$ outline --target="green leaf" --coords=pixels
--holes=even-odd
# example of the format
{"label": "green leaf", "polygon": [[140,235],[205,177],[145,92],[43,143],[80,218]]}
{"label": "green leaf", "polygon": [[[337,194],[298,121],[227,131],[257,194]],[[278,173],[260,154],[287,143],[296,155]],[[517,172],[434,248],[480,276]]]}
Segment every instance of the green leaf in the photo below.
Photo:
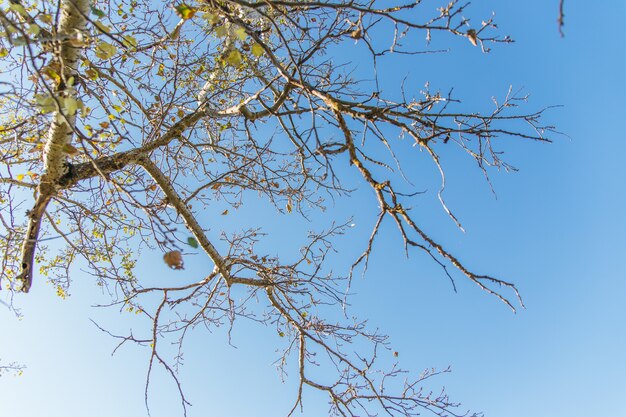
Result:
{"label": "green leaf", "polygon": [[106,15],[103,11],[98,9],[94,7],[91,7],[91,13],[93,14],[99,18],[104,18]]}
{"label": "green leaf", "polygon": [[187,240],[187,244],[193,248],[198,248],[199,246],[198,241],[193,237],[189,237]]}

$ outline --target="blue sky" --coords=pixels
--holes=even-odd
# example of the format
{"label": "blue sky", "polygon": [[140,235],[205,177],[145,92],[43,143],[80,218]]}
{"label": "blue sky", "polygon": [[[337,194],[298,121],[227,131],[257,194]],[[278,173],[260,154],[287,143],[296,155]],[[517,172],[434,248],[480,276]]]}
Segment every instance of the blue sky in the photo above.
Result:
{"label": "blue sky", "polygon": [[[626,354],[626,267],[623,263],[626,195],[625,135],[621,126],[626,115],[625,48],[622,27],[626,1],[566,2],[566,38],[559,37],[556,24],[558,1],[475,2],[472,15],[495,10],[501,31],[517,40],[513,45],[497,46],[486,56],[463,39],[446,43],[450,54],[397,57],[381,66],[389,72],[385,82],[390,92],[405,75],[416,89],[429,80],[432,88],[453,89],[468,109],[489,107],[491,96],[503,97],[510,84],[531,95],[527,110],[560,104],[546,113],[547,120],[567,135],[556,135],[551,145],[508,139],[500,144],[506,160],[521,170],[517,173],[491,172],[497,200],[473,163],[453,150],[442,159],[448,174],[447,201],[468,231],[462,234],[446,216],[436,201],[436,176],[424,180],[429,193],[416,199],[415,208],[429,231],[475,269],[516,281],[528,308],[515,313],[459,278],[457,294],[452,291],[449,281],[427,258],[418,254],[406,260],[392,231],[379,243],[367,276],[354,282],[353,312],[388,333],[404,368],[419,372],[426,367],[452,367],[453,372],[435,380],[466,408],[495,417],[577,417],[626,415]],[[116,343],[96,329],[89,317],[124,331],[128,316],[90,307],[99,298],[90,285],[75,278],[70,299],[60,300],[51,285],[36,285],[30,294],[16,299],[25,317],[19,321],[4,309],[0,310],[0,358],[27,364],[23,377],[0,377],[0,399],[5,415],[27,417],[88,415],[92,416],[144,416],[143,392],[149,352],[130,346],[110,355]],[[296,389],[294,377],[283,383],[274,369],[276,332],[240,321],[233,332],[235,348],[228,346],[224,329],[195,333],[189,338],[181,379],[192,403],[189,416],[273,416],[286,414]],[[363,248],[353,243],[369,232],[373,211],[360,208],[375,205],[371,193],[357,190],[352,200],[339,202],[328,211],[340,220],[354,216],[355,230],[340,240],[341,256],[350,259]],[[179,415],[180,410],[173,383],[157,372],[151,391],[152,417]],[[285,226],[274,231],[276,250],[288,249],[299,233],[312,226],[281,218]],[[313,393],[305,399],[305,416],[326,415],[326,398]],[[175,273],[145,261],[139,265],[144,273],[166,278]],[[408,168],[412,172],[436,174],[432,166]],[[243,209],[239,215],[258,215],[257,208]]]}

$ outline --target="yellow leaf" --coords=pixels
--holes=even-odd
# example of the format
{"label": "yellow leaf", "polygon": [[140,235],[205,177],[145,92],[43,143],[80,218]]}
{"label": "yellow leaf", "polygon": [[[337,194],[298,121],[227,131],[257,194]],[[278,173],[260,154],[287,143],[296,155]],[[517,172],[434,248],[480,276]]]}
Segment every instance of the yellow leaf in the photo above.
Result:
{"label": "yellow leaf", "polygon": [[36,36],[40,33],[41,28],[36,23],[32,23],[34,24],[29,25],[28,32],[33,35]]}
{"label": "yellow leaf", "polygon": [[19,181],[23,181],[23,180],[25,176],[24,174],[18,174],[16,177],[17,180]]}
{"label": "yellow leaf", "polygon": [[210,13],[204,13],[203,16],[208,22],[209,24],[214,25],[220,22],[220,18],[218,15]]}
{"label": "yellow leaf", "polygon": [[48,65],[42,69],[43,74],[54,81],[58,84],[60,83],[61,79],[60,75],[58,74],[57,69],[60,70],[60,66],[53,64],[55,63],[50,63],[52,64]]}
{"label": "yellow leaf", "polygon": [[79,100],[75,99],[72,97],[66,97],[63,101],[65,109],[69,115],[74,115],[79,108],[82,107],[82,102]]}
{"label": "yellow leaf", "polygon": [[97,21],[93,24],[103,32],[105,33],[109,33],[111,30],[108,26],[99,21]]}
{"label": "yellow leaf", "polygon": [[182,3],[174,7],[178,16],[185,20],[190,19],[194,16],[197,11],[197,9],[186,4]]}
{"label": "yellow leaf", "polygon": [[263,55],[264,51],[263,47],[259,44],[258,43],[254,43],[251,48],[251,51],[254,56],[258,57],[262,55]]}
{"label": "yellow leaf", "polygon": [[28,14],[25,9],[21,4],[17,3],[11,3],[9,7],[9,9],[15,12],[23,17],[27,17],[29,15]]}
{"label": "yellow leaf", "polygon": [[248,35],[247,34],[244,28],[243,28],[240,27],[235,30],[235,34],[241,41],[245,41]]}
{"label": "yellow leaf", "polygon": [[220,37],[224,37],[227,36],[228,32],[227,28],[224,26],[220,26],[216,28],[215,31],[216,36]]}
{"label": "yellow leaf", "polygon": [[70,156],[74,156],[78,154],[79,154],[79,150],[77,148],[70,144],[65,144],[63,147],[63,151]]}
{"label": "yellow leaf", "polygon": [[91,68],[90,68],[85,71],[85,75],[90,79],[93,80],[97,80],[99,77],[99,75],[97,71]]}
{"label": "yellow leaf", "polygon": [[125,45],[131,48],[136,48],[138,43],[135,37],[131,36],[124,36],[124,40]]}
{"label": "yellow leaf", "polygon": [[237,67],[239,67],[242,63],[242,56],[240,52],[238,50],[234,49],[229,52],[226,58],[226,62],[230,65]]}
{"label": "yellow leaf", "polygon": [[39,20],[43,23],[49,24],[52,23],[52,16],[49,14],[41,14],[36,18]]}
{"label": "yellow leaf", "polygon": [[84,47],[88,45],[88,42],[84,35],[81,32],[77,31],[74,35],[69,38],[68,41],[70,45],[76,48],[80,48]]}
{"label": "yellow leaf", "polygon": [[103,59],[108,59],[115,55],[117,51],[116,47],[106,42],[102,41],[96,46],[96,50],[95,53],[98,58]]}
{"label": "yellow leaf", "polygon": [[56,110],[56,104],[54,99],[50,96],[37,95],[35,98],[36,103],[40,106],[42,112],[44,113],[48,113],[53,111]]}
{"label": "yellow leaf", "polygon": [[7,56],[9,52],[8,51],[6,48],[2,47],[1,49],[0,47],[0,58],[3,58]]}

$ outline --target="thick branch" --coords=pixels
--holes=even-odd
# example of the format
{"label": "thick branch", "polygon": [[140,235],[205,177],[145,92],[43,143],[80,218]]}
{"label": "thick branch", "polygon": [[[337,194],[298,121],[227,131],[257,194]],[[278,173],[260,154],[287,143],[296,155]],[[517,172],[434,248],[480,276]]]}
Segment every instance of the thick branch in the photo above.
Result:
{"label": "thick branch", "polygon": [[207,237],[202,228],[197,221],[194,215],[173,187],[169,178],[151,161],[147,158],[140,158],[137,163],[144,168],[159,186],[165,195],[169,202],[183,219],[187,227],[194,236],[201,247],[214,263],[217,269],[224,278],[229,285],[231,281],[230,272],[230,267]]}

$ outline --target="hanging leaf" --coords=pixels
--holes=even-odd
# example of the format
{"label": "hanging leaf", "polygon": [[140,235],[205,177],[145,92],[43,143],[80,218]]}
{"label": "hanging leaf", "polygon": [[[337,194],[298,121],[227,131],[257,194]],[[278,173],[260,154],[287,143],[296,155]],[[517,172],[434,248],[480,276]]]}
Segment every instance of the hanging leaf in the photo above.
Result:
{"label": "hanging leaf", "polygon": [[104,33],[110,33],[111,29],[110,27],[99,21],[95,21],[97,22],[94,22],[95,26],[99,29]]}
{"label": "hanging leaf", "polygon": [[104,60],[104,59],[108,59],[114,56],[117,51],[116,47],[106,42],[102,41],[97,45],[95,53],[97,57]]}
{"label": "hanging leaf", "polygon": [[242,63],[242,56],[241,54],[238,50],[234,49],[228,53],[226,60],[227,63],[232,66],[239,67]]}
{"label": "hanging leaf", "polygon": [[239,40],[240,39],[241,41],[245,41],[248,35],[247,34],[244,28],[243,28],[240,27],[235,30],[235,34]]}
{"label": "hanging leaf", "polygon": [[48,113],[56,110],[56,104],[54,99],[50,96],[37,95],[36,97],[35,95],[35,100],[37,104],[41,109],[42,113]]}
{"label": "hanging leaf", "polygon": [[67,114],[71,116],[75,114],[78,109],[82,107],[82,102],[72,97],[66,97],[63,101],[63,105],[67,113]]}
{"label": "hanging leaf", "polygon": [[183,260],[182,255],[180,251],[175,250],[167,253],[163,256],[164,262],[171,268],[176,270],[180,270],[184,269]]}
{"label": "hanging leaf", "polygon": [[251,48],[251,51],[254,56],[259,57],[262,55],[263,55],[264,51],[263,47],[259,44],[258,43],[254,43]]}
{"label": "hanging leaf", "polygon": [[357,40],[362,38],[363,37],[362,30],[361,28],[358,28],[352,32],[351,31],[350,37]]}
{"label": "hanging leaf", "polygon": [[28,32],[29,33],[35,36],[36,36],[40,33],[41,29],[40,26],[35,23],[29,25]]}
{"label": "hanging leaf", "polygon": [[79,150],[77,148],[70,144],[67,144],[63,145],[63,150],[67,155],[71,156],[75,156],[79,154]]}
{"label": "hanging leaf", "polygon": [[27,18],[28,14],[23,6],[17,2],[11,2],[10,6],[9,4],[9,9],[20,15],[25,18]]}
{"label": "hanging leaf", "polygon": [[203,16],[208,22],[209,24],[214,25],[220,22],[221,18],[217,15],[212,13],[204,13]]}
{"label": "hanging leaf", "polygon": [[68,39],[69,44],[74,47],[77,48],[81,48],[87,46],[88,43],[84,36],[81,32],[76,32],[75,34]]}
{"label": "hanging leaf", "polygon": [[135,37],[128,35],[123,37],[125,46],[129,47],[130,48],[136,48],[138,44],[137,40]]}
{"label": "hanging leaf", "polygon": [[199,246],[199,244],[197,240],[193,237],[189,237],[187,240],[187,244],[193,248],[198,248]]}
{"label": "hanging leaf", "polygon": [[91,7],[91,13],[95,15],[96,17],[100,18],[104,18],[106,15],[103,11],[98,9],[94,7]]}
{"label": "hanging leaf", "polygon": [[48,24],[52,23],[53,19],[51,14],[41,14],[37,16],[37,19],[43,23]]}
{"label": "hanging leaf", "polygon": [[216,36],[220,37],[224,37],[227,36],[228,32],[227,28],[224,26],[220,26],[216,28],[215,31]]}
{"label": "hanging leaf", "polygon": [[472,29],[470,29],[467,31],[467,35],[468,39],[473,46],[477,46],[478,40],[476,30]]}
{"label": "hanging leaf", "polygon": [[184,3],[178,4],[180,5],[175,6],[176,14],[181,18],[185,20],[191,19],[195,14],[197,11],[197,9],[188,5]]}
{"label": "hanging leaf", "polygon": [[97,71],[92,68],[90,68],[85,71],[85,75],[90,79],[93,80],[97,80],[99,77],[99,75]]}

